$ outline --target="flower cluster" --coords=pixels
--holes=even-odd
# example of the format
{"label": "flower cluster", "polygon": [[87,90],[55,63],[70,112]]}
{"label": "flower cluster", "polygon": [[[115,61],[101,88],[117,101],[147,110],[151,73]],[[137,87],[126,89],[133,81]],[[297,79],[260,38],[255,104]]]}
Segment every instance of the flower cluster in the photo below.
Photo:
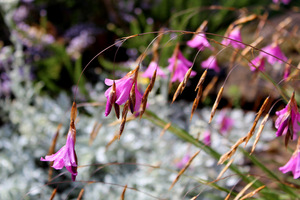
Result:
{"label": "flower cluster", "polygon": [[[131,96],[135,96],[134,103],[131,100],[131,104],[136,104],[134,105],[130,105],[131,109],[132,112],[136,112],[139,111],[142,99],[142,95],[137,88],[137,73],[138,68],[134,69],[128,73],[122,78],[118,80],[105,79],[105,84],[111,87],[106,90],[105,95],[107,99],[106,109],[105,112],[105,116],[108,116],[110,112],[113,105],[118,107],[118,106],[123,104],[129,100]],[[133,86],[134,87],[134,91],[132,91]]]}
{"label": "flower cluster", "polygon": [[[283,61],[287,61],[287,59],[285,55],[283,53],[278,45],[279,44],[274,43],[272,44],[267,46],[263,48],[259,55],[252,60],[249,64],[251,71],[258,71],[256,70],[264,71],[265,69],[265,60],[272,65],[273,65],[276,63],[282,63],[282,59]],[[256,67],[252,66],[255,65]]]}

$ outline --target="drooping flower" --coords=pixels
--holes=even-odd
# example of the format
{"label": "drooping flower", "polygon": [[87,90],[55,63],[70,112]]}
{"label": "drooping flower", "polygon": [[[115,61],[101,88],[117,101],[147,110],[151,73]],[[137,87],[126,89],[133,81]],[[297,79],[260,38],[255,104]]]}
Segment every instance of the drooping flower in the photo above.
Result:
{"label": "drooping flower", "polygon": [[[227,46],[229,45],[233,45],[231,46],[237,49],[241,49],[245,47],[245,46],[242,42],[241,44],[242,40],[240,31],[240,27],[237,27],[235,28],[228,34],[227,38],[226,38],[222,41],[222,44]],[[229,39],[228,39],[229,38],[231,38]]]}
{"label": "drooping flower", "polygon": [[295,139],[297,138],[297,134],[300,130],[300,124],[299,126],[300,120],[300,114],[298,111],[297,103],[296,102],[294,96],[295,93],[294,92],[291,98],[285,108],[281,110],[276,112],[276,114],[278,117],[276,121],[275,122],[275,126],[277,129],[276,136],[279,137],[279,136],[287,134],[288,131],[293,139]]}
{"label": "drooping flower", "polygon": [[[270,54],[263,53],[265,52],[260,52],[260,55],[266,58],[269,63],[273,65],[274,64],[277,62],[279,63],[283,63],[282,62],[281,60],[286,61],[287,61],[287,58],[283,53],[278,45],[278,44],[273,43],[273,44],[267,46],[261,49],[264,51]],[[278,59],[282,59],[280,60]]]}
{"label": "drooping flower", "polygon": [[157,70],[157,75],[163,78],[166,78],[166,76],[164,72],[162,71],[158,65],[159,64],[155,61],[151,61],[147,69],[143,74],[142,77],[148,78],[152,78],[153,74],[155,70],[156,68]]}
{"label": "drooping flower", "polygon": [[220,72],[220,69],[217,63],[216,57],[214,56],[209,56],[211,57],[207,57],[209,58],[201,63],[202,68],[212,69],[217,72]]}
{"label": "drooping flower", "polygon": [[211,46],[209,42],[207,41],[206,36],[204,33],[200,33],[195,35],[194,36],[191,40],[190,39],[187,43],[187,45],[193,48],[197,48],[199,50],[204,50],[204,48],[211,48]]}
{"label": "drooping flower", "polygon": [[289,161],[284,166],[279,168],[279,170],[283,173],[288,173],[286,172],[291,171],[293,173],[294,179],[298,179],[300,176],[300,143],[300,139],[298,139],[298,144],[295,151]]}
{"label": "drooping flower", "polygon": [[204,135],[203,138],[203,143],[208,146],[212,145],[211,144],[211,134],[209,130],[206,131],[202,134]]}
{"label": "drooping flower", "polygon": [[281,2],[286,5],[290,3],[291,0],[273,0],[273,3],[277,4]]}
{"label": "drooping flower", "polygon": [[[250,70],[254,72],[255,71],[265,71],[265,59],[264,57],[259,55],[260,56],[255,57],[252,61],[251,59],[251,63],[249,63]],[[251,64],[253,64],[257,67],[255,67]]]}
{"label": "drooping flower", "polygon": [[217,119],[217,124],[221,125],[220,126],[220,130],[219,128],[221,134],[223,135],[227,133],[232,127],[234,122],[232,118],[231,118],[226,115],[226,111],[224,110],[222,110],[219,115]]}
{"label": "drooping flower", "polygon": [[[105,115],[106,117],[110,113],[112,106],[114,103],[120,105],[124,104],[130,97],[130,92],[131,94],[132,87],[134,87],[135,103],[134,107],[134,111],[138,111],[139,110],[142,99],[142,94],[138,91],[137,86],[136,73],[138,69],[137,67],[135,70],[133,70],[128,73],[122,78],[118,80],[105,79],[105,84],[111,87],[106,90],[105,95],[107,99],[107,101]],[[115,92],[114,96],[116,97],[112,98],[112,93]],[[113,87],[114,82],[115,84],[115,90]]]}
{"label": "drooping flower", "polygon": [[69,132],[68,132],[66,144],[56,153],[54,154],[45,156],[45,158],[40,158],[41,161],[54,161],[52,167],[58,170],[63,168],[65,166],[67,170],[71,173],[72,177],[72,180],[75,181],[77,174],[77,158],[75,150],[75,142],[76,132],[75,127],[70,126]]}
{"label": "drooping flower", "polygon": [[[186,59],[178,48],[178,50],[175,49],[174,53],[172,57],[168,59],[169,64],[168,68],[172,75],[171,82],[176,82],[177,80],[181,83],[184,79],[186,73],[192,65],[193,63]],[[196,75],[196,71],[192,71],[190,75],[192,77]]]}

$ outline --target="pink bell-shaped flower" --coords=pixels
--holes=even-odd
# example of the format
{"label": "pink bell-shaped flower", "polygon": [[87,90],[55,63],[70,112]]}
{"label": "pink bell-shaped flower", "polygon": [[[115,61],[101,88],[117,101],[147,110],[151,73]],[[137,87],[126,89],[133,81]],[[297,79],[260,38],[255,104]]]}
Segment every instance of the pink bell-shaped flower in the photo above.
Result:
{"label": "pink bell-shaped flower", "polygon": [[[227,45],[225,46],[231,45],[233,47],[237,49],[241,49],[245,47],[245,46],[242,42],[241,44],[242,40],[240,31],[240,27],[237,27],[235,28],[228,34],[227,38],[226,38],[222,41],[222,44]],[[229,39],[228,39],[229,38],[231,38]]]}
{"label": "pink bell-shaped flower", "polygon": [[[130,97],[130,95],[132,87],[136,87],[134,89],[135,103],[134,107],[134,111],[139,111],[140,106],[142,99],[142,94],[138,91],[137,87],[136,74],[137,69],[133,70],[128,73],[122,78],[117,80],[105,79],[105,84],[111,87],[106,90],[105,95],[107,99],[106,109],[105,112],[105,116],[107,116],[110,112],[113,104],[121,105],[125,103]],[[114,86],[114,82],[115,84],[115,89]]]}
{"label": "pink bell-shaped flower", "polygon": [[157,70],[157,75],[163,78],[166,78],[166,76],[164,72],[162,71],[158,65],[159,64],[155,61],[151,61],[147,69],[143,74],[142,77],[149,78],[151,79],[156,68]]}
{"label": "pink bell-shaped flower", "polygon": [[209,56],[211,57],[207,57],[209,58],[201,63],[202,68],[212,69],[217,72],[220,72],[220,69],[217,63],[216,57],[214,56]]}
{"label": "pink bell-shaped flower", "polygon": [[[176,82],[177,80],[181,83],[184,79],[186,73],[192,65],[193,63],[186,59],[182,54],[178,48],[177,52],[175,49],[175,52],[172,57],[168,59],[169,64],[168,68],[172,75],[171,80],[171,82]],[[196,71],[192,71],[190,75],[192,77],[196,75]]]}
{"label": "pink bell-shaped flower", "polygon": [[[254,58],[251,62],[252,63],[249,63],[250,70],[254,72],[255,71],[265,71],[265,58],[261,56],[258,56]],[[253,64],[256,66],[255,68],[253,65]]]}
{"label": "pink bell-shaped flower", "polygon": [[276,121],[275,122],[275,126],[277,129],[276,136],[278,137],[282,135],[284,135],[289,131],[292,135],[293,139],[295,139],[297,138],[297,134],[300,130],[300,124],[299,126],[300,120],[300,114],[298,111],[297,104],[294,98],[294,94],[296,94],[294,92],[290,100],[284,109],[281,110],[276,112],[276,114],[278,117]]}
{"label": "pink bell-shaped flower", "polygon": [[[270,54],[263,53],[265,52],[260,52],[260,55],[266,58],[268,62],[272,65],[276,63],[276,62],[281,63],[282,63],[282,60],[285,61],[287,61],[287,58],[283,53],[278,45],[274,43],[274,44],[269,45],[261,49],[264,51]],[[280,58],[281,60],[279,60]]]}
{"label": "pink bell-shaped flower", "polygon": [[45,158],[40,158],[41,161],[54,161],[52,167],[58,170],[63,168],[65,166],[67,170],[71,173],[72,177],[72,180],[75,181],[77,174],[77,158],[75,150],[75,142],[76,132],[75,127],[70,127],[67,137],[67,139],[66,143],[57,153],[50,155],[45,156]]}
{"label": "pink bell-shaped flower", "polygon": [[196,48],[201,51],[202,50],[204,50],[204,48],[212,48],[210,44],[206,38],[206,37],[204,33],[201,33],[194,35],[194,37],[190,40],[186,44],[192,48]]}
{"label": "pink bell-shaped flower", "polygon": [[294,174],[293,175],[294,179],[298,179],[300,176],[300,139],[299,137],[298,142],[296,149],[293,154],[289,161],[284,166],[279,168],[279,169],[282,173],[286,173],[290,171]]}

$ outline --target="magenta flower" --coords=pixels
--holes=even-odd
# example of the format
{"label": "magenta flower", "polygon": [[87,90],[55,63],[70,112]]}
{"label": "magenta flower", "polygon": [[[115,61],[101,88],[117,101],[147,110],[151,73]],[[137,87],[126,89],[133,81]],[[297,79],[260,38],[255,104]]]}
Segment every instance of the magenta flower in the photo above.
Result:
{"label": "magenta flower", "polygon": [[[260,55],[266,58],[269,63],[273,65],[274,64],[277,62],[279,63],[283,63],[282,62],[281,60],[285,61],[287,60],[287,58],[282,52],[280,48],[277,44],[271,44],[273,45],[269,45],[261,49],[264,51],[270,54],[263,53],[265,52],[260,52]],[[278,59],[282,59],[280,60]]]}
{"label": "magenta flower", "polygon": [[211,46],[207,39],[206,38],[205,34],[201,33],[198,34],[193,36],[195,37],[192,38],[192,39],[187,42],[187,45],[193,48],[197,48],[199,50],[203,50],[205,48],[211,48]]}
{"label": "magenta flower", "polygon": [[287,173],[288,171],[292,171],[295,180],[296,179],[300,177],[300,157],[299,140],[298,143],[297,147],[295,151],[289,161],[284,166],[279,168],[279,170],[283,173]]}
{"label": "magenta flower", "polygon": [[234,119],[232,119],[226,115],[226,111],[224,110],[222,110],[219,115],[217,119],[217,124],[221,125],[220,126],[220,133],[223,135],[229,131],[233,126],[234,121],[232,120]]}
{"label": "magenta flower", "polygon": [[70,128],[67,136],[67,140],[66,143],[57,153],[50,155],[45,156],[45,159],[41,157],[40,160],[43,161],[54,161],[52,167],[58,170],[63,168],[65,166],[67,170],[71,173],[72,177],[72,180],[75,181],[77,174],[77,158],[75,150],[75,142],[76,132],[75,128]]}
{"label": "magenta flower", "polygon": [[201,63],[202,68],[205,68],[212,69],[217,72],[220,72],[220,69],[217,63],[216,57],[214,56],[210,56],[209,58]]}
{"label": "magenta flower", "polygon": [[[249,63],[250,70],[254,72],[255,71],[265,71],[265,58],[262,56],[259,56],[255,57],[251,62],[253,63]],[[251,64],[253,64],[258,68],[256,68]]]}
{"label": "magenta flower", "polygon": [[291,0],[273,0],[273,4],[274,2],[276,4],[281,2],[286,5],[290,3]]}
{"label": "magenta flower", "polygon": [[237,27],[235,28],[229,33],[227,37],[231,39],[229,39],[225,38],[222,42],[222,44],[227,46],[229,45],[233,45],[231,46],[237,49],[241,49],[245,47],[245,46],[242,42],[241,44],[242,40],[240,30],[240,29],[241,28]]}
{"label": "magenta flower", "polygon": [[[169,70],[173,75],[171,79],[171,82],[176,82],[177,80],[181,83],[184,79],[186,73],[192,65],[193,63],[186,59],[178,49],[178,53],[175,53],[174,53],[172,57],[168,59],[169,64],[168,68]],[[196,75],[196,71],[192,71],[190,75],[192,77]],[[174,51],[176,52],[176,50]]]}
{"label": "magenta flower", "polygon": [[203,143],[208,146],[212,145],[211,144],[211,135],[210,131],[206,130],[208,131],[206,131],[202,134],[204,135],[203,138]]}
{"label": "magenta flower", "polygon": [[296,139],[297,135],[297,134],[300,130],[300,125],[297,123],[300,123],[300,114],[298,111],[297,104],[294,98],[294,92],[290,100],[284,109],[281,110],[276,112],[276,114],[278,117],[276,121],[275,122],[275,126],[277,129],[276,136],[278,137],[282,135],[284,135],[289,131],[294,139]]}
{"label": "magenta flower", "polygon": [[186,154],[181,160],[180,162],[176,163],[176,167],[179,169],[183,168],[188,162],[190,159],[191,158],[189,154]]}
{"label": "magenta flower", "polygon": [[[107,99],[106,109],[105,112],[105,116],[108,116],[114,103],[120,105],[124,104],[128,99],[129,99],[131,90],[134,85],[135,88],[135,92],[134,90],[135,96],[135,100],[134,111],[138,111],[139,110],[142,99],[142,94],[138,91],[137,87],[137,83],[135,75],[137,69],[133,70],[128,73],[122,78],[118,80],[105,79],[105,84],[111,87],[106,90],[105,95]],[[113,94],[113,82],[115,82],[115,94]],[[135,87],[134,84],[134,82],[135,83]]]}
{"label": "magenta flower", "polygon": [[157,70],[157,75],[163,78],[166,78],[166,76],[164,72],[162,71],[158,65],[158,63],[154,61],[151,61],[147,69],[143,74],[142,77],[149,78],[151,79],[156,68]]}

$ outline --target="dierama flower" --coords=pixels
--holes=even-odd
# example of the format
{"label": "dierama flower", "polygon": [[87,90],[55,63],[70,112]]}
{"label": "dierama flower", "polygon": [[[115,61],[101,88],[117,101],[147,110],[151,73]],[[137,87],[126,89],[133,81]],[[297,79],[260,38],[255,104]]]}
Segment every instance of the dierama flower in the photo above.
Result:
{"label": "dierama flower", "polygon": [[300,123],[300,114],[298,111],[297,104],[294,97],[295,93],[295,91],[285,108],[281,110],[276,112],[276,114],[278,117],[276,121],[275,122],[275,126],[277,129],[276,136],[279,137],[279,136],[287,134],[289,132],[292,138],[296,140],[297,134],[300,130],[300,125],[297,123]]}
{"label": "dierama flower", "polygon": [[291,0],[273,0],[273,3],[277,4],[281,2],[286,5],[290,3]]}
{"label": "dierama flower", "polygon": [[[184,79],[186,73],[192,65],[193,63],[186,59],[182,54],[178,48],[180,48],[177,46],[172,57],[168,59],[169,64],[168,68],[172,75],[171,82],[176,82],[177,80],[181,83]],[[192,77],[196,75],[196,71],[192,71],[190,75]]]}
{"label": "dierama flower", "polygon": [[157,70],[157,75],[163,78],[166,78],[166,76],[164,72],[162,71],[158,65],[159,64],[155,61],[151,61],[147,69],[143,74],[142,77],[149,78],[151,79],[156,68]]}
{"label": "dierama flower", "polygon": [[277,63],[281,63],[283,62],[280,60],[287,61],[287,58],[283,53],[278,45],[278,44],[273,43],[273,44],[267,46],[261,49],[264,51],[270,54],[263,53],[265,52],[260,52],[260,55],[266,58],[269,63],[273,65],[274,64],[277,62]]}
{"label": "dierama flower", "polygon": [[212,69],[217,72],[220,72],[220,69],[217,63],[216,57],[214,56],[209,56],[211,57],[207,57],[209,58],[201,63],[202,68]]}
{"label": "dierama flower", "polygon": [[[254,72],[257,71],[265,71],[265,58],[259,55],[260,56],[255,57],[252,61],[251,59],[251,63],[249,63],[250,70]],[[252,66],[254,65],[257,67]]]}
{"label": "dierama flower", "polygon": [[[133,70],[128,73],[122,78],[118,80],[105,79],[105,84],[111,87],[106,90],[105,95],[107,99],[106,109],[105,112],[105,117],[106,115],[107,117],[111,110],[113,104],[121,105],[125,103],[128,99],[129,100],[130,96],[135,96],[134,101],[135,99],[134,105],[130,106],[133,107],[132,113],[133,111],[137,111],[139,110],[142,98],[142,94],[138,91],[137,86],[137,72],[138,68],[134,69],[136,70]],[[113,88],[114,82],[115,84],[115,88]],[[134,89],[131,93],[131,91],[134,86]],[[114,94],[111,93],[116,93]]]}
{"label": "dierama flower", "polygon": [[291,171],[293,174],[294,179],[298,179],[300,176],[300,144],[300,140],[299,138],[297,147],[296,149],[289,161],[284,166],[279,168],[279,170],[283,173],[288,173],[286,172]]}
{"label": "dierama flower", "polygon": [[[72,177],[72,180],[75,181],[77,174],[77,158],[76,154],[75,149],[76,131],[74,123],[74,118],[71,117],[71,121],[69,130],[68,132],[66,144],[56,153],[54,154],[45,156],[45,158],[40,158],[41,161],[54,161],[52,167],[58,170],[63,168],[65,166],[67,170],[71,173]],[[75,104],[74,103],[72,109],[71,114],[72,112]]]}
{"label": "dierama flower", "polygon": [[202,134],[204,135],[203,138],[203,143],[208,146],[212,145],[211,144],[211,135],[210,131],[206,130],[208,131],[206,131]]}
{"label": "dierama flower", "polygon": [[176,167],[179,169],[183,168],[188,162],[190,160],[191,156],[188,154],[187,154],[179,161],[181,162],[176,163]]}
{"label": "dierama flower", "polygon": [[191,40],[190,39],[187,43],[187,45],[193,48],[196,48],[201,51],[202,50],[204,50],[204,48],[211,48],[211,46],[209,42],[208,42],[204,33],[200,33],[195,35],[194,36]]}
{"label": "dierama flower", "polygon": [[[226,38],[222,41],[222,44],[227,46],[230,45],[235,48],[237,49],[241,49],[245,47],[245,46],[242,42],[241,44],[242,40],[240,31],[240,27],[237,27],[235,28],[228,34],[227,38]],[[229,39],[228,39],[229,38],[231,38]]]}
{"label": "dierama flower", "polygon": [[221,125],[220,126],[220,133],[223,135],[227,133],[232,127],[234,122],[233,119],[232,119],[226,115],[226,111],[224,110],[222,110],[219,115],[217,119],[217,124]]}

